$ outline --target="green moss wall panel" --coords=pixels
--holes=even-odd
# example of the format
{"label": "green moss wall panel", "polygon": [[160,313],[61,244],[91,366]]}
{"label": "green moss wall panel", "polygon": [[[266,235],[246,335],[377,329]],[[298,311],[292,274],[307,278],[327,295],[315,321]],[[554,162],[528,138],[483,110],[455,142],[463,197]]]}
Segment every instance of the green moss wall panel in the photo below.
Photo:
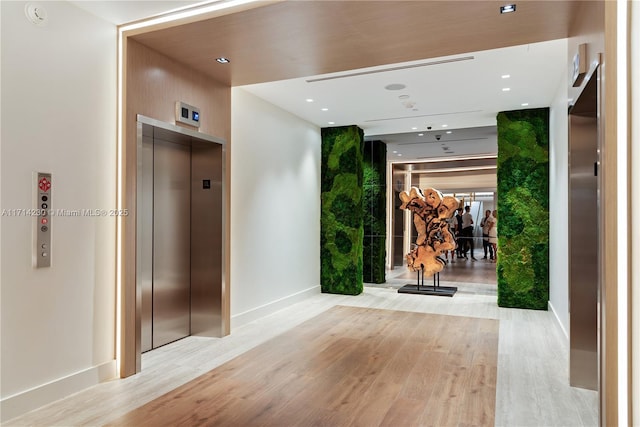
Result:
{"label": "green moss wall panel", "polygon": [[549,140],[549,108],[500,112],[497,117],[498,149],[498,167],[497,171],[498,191],[498,250],[499,254],[497,268],[498,290],[498,304],[502,307],[508,307],[546,310],[549,298],[549,164],[548,156]]}
{"label": "green moss wall panel", "polygon": [[364,199],[363,206],[364,233],[363,250],[363,279],[365,283],[385,283],[386,228],[386,144],[381,141],[365,141],[364,148],[363,175],[364,173],[363,195]]}
{"label": "green moss wall panel", "polygon": [[342,127],[322,128],[321,133],[322,143],[321,178],[321,292],[354,295],[360,294],[363,289],[363,146],[363,131],[355,125]]}

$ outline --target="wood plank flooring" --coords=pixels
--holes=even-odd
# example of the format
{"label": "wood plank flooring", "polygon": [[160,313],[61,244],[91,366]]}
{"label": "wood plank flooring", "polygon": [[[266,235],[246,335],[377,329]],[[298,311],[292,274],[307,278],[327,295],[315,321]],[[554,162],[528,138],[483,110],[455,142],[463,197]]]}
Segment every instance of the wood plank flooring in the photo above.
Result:
{"label": "wood plank flooring", "polygon": [[[495,412],[495,425],[509,427],[518,426],[545,427],[598,426],[598,392],[570,387],[568,379],[568,342],[552,312],[500,308],[496,305],[496,283],[454,282],[459,291],[451,298],[397,293],[397,288],[405,284],[407,279],[396,279],[405,272],[397,269],[387,272],[387,283],[379,285],[366,285],[363,293],[357,296],[318,294],[241,327],[234,328],[231,335],[221,338],[189,337],[142,355],[142,371],[134,376],[102,383],[3,423],[3,426],[97,426],[111,423],[128,413],[228,362],[267,341],[338,305],[480,318],[499,319],[498,367]],[[369,418],[378,419],[384,414],[387,423],[392,423],[396,415],[388,410],[386,398],[380,392],[395,388],[400,393],[398,382],[400,373],[388,374],[392,380],[374,382],[367,393],[367,403],[359,408],[353,425],[369,426]],[[417,360],[421,343],[407,344],[408,350],[396,356],[399,365]],[[402,406],[413,408],[410,397],[394,406],[396,412]],[[439,328],[439,334],[447,334],[446,330]],[[485,375],[475,370],[472,375]],[[413,384],[416,389],[421,385]]]}
{"label": "wood plank flooring", "polygon": [[132,426],[196,425],[367,426],[406,426],[410,425],[457,426],[488,426],[494,424],[495,410],[499,324],[497,320],[342,306],[336,306],[285,333],[262,344],[225,364],[125,415],[110,424]]}

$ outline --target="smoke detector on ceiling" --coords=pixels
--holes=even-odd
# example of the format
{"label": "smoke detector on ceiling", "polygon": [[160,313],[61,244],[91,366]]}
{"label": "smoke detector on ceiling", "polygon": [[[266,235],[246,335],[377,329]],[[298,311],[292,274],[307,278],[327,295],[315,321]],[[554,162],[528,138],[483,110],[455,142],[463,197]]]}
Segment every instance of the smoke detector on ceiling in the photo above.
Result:
{"label": "smoke detector on ceiling", "polygon": [[406,85],[399,83],[393,83],[395,84],[390,84],[385,86],[385,89],[393,91],[397,90],[401,90],[406,88]]}
{"label": "smoke detector on ceiling", "polygon": [[41,6],[33,4],[27,4],[25,7],[25,13],[29,21],[35,25],[42,26],[46,24],[47,20],[47,13],[45,9]]}

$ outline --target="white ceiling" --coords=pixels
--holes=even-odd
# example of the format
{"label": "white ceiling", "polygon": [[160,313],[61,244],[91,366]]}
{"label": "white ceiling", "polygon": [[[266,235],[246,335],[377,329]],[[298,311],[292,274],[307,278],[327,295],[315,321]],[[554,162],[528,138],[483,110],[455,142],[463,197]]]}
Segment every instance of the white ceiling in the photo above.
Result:
{"label": "white ceiling", "polygon": [[[497,112],[529,108],[548,107],[552,103],[563,73],[567,72],[567,41],[558,40],[405,63],[297,79],[244,86],[242,88],[320,127],[356,124],[364,130],[367,139],[379,139],[388,143],[390,159],[401,153],[404,161],[425,157],[497,153],[495,126]],[[402,84],[407,87],[399,91],[384,89],[389,84]],[[313,81],[327,77],[342,77],[334,79]]]}
{"label": "white ceiling", "polygon": [[[422,60],[309,77],[243,86],[242,88],[289,112],[321,127],[355,124],[364,129],[366,139],[379,139],[388,143],[388,160],[409,161],[435,157],[447,157],[480,154],[495,154],[497,150],[495,119],[498,112],[503,111],[550,106],[563,74],[567,72],[567,39],[562,39],[525,45]],[[76,5],[114,24],[121,24],[196,4],[207,3],[192,1],[71,1]],[[402,84],[406,88],[399,90],[384,89],[389,84]]]}

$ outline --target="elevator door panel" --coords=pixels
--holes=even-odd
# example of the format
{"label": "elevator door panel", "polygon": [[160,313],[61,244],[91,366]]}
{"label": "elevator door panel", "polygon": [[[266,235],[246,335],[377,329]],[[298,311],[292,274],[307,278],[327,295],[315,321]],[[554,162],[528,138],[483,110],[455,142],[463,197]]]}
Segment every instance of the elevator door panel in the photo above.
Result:
{"label": "elevator door panel", "polygon": [[139,250],[137,255],[138,259],[138,280],[141,286],[141,333],[141,351],[144,352],[153,349],[152,337],[153,325],[153,183],[153,136],[145,135],[142,142],[141,159],[141,166],[138,177],[138,185],[141,191],[138,201],[137,211],[138,219],[138,242]]}
{"label": "elevator door panel", "polygon": [[597,81],[595,76],[590,79],[569,115],[569,194],[570,198],[569,221],[569,272],[570,356],[569,373],[571,386],[598,390],[598,313],[599,271],[598,234],[599,230],[598,209],[598,182],[595,167],[598,157]]}
{"label": "elevator door panel", "polygon": [[153,262],[153,348],[157,347],[184,337],[190,335],[190,234],[190,207],[191,203],[190,188],[190,173],[191,151],[189,146],[172,143],[154,138],[154,155]]}
{"label": "elevator door panel", "polygon": [[[223,226],[223,207],[221,201],[223,197],[222,166],[222,149],[220,145],[193,142],[191,149],[192,208],[191,223],[193,231],[191,245],[191,334],[202,336],[219,336],[222,322],[222,308],[223,246],[224,239]],[[202,183],[207,181],[208,185]]]}

